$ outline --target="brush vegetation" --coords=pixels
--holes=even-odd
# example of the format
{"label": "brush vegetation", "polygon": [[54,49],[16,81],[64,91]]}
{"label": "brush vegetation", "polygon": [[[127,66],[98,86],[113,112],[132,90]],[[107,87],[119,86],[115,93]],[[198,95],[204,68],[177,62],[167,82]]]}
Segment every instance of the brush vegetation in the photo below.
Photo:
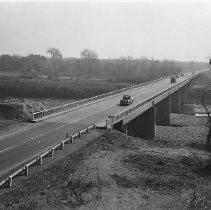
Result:
{"label": "brush vegetation", "polygon": [[50,59],[44,56],[31,54],[27,56],[20,56],[0,55],[0,97],[10,96],[17,97],[65,98],[76,99],[89,97],[121,88],[125,87],[128,85],[140,83],[182,72],[183,68],[205,66],[201,63],[176,62],[168,60],[161,61],[147,58],[135,59],[131,57],[123,57],[116,59],[98,59],[96,52],[86,49],[81,52],[81,58],[63,58],[60,52],[59,52],[58,56],[52,54]]}
{"label": "brush vegetation", "polygon": [[0,79],[0,87],[1,91],[0,93],[0,97],[6,97],[10,96],[12,97],[16,97],[51,98],[59,98],[80,99],[90,97],[107,92],[108,92],[128,86],[128,84],[122,83],[113,83],[101,81],[90,81],[83,80],[77,81],[69,79],[70,80],[59,80],[61,79],[56,80],[36,79],[26,79],[22,78],[17,79],[11,78],[13,79]]}

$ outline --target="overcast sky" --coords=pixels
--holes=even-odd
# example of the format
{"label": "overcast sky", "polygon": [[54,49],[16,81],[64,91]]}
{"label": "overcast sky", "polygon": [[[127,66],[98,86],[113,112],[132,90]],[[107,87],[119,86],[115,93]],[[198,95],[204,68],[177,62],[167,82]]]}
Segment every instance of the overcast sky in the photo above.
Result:
{"label": "overcast sky", "polygon": [[122,3],[118,2],[103,2],[93,3],[87,2],[83,3],[79,2],[75,3],[68,2],[62,3],[56,2],[36,3],[28,2],[22,3],[14,2],[0,3],[0,54],[17,54],[24,55],[32,53],[46,55],[46,50],[50,47],[57,47],[62,53],[64,57],[80,57],[80,51],[84,48],[88,48],[96,51],[100,58],[115,58],[123,56],[131,56],[138,58],[145,56],[150,58],[163,59],[206,61],[211,54],[211,2],[190,1],[192,2],[169,3],[163,2],[140,2],[132,3],[126,2]]}

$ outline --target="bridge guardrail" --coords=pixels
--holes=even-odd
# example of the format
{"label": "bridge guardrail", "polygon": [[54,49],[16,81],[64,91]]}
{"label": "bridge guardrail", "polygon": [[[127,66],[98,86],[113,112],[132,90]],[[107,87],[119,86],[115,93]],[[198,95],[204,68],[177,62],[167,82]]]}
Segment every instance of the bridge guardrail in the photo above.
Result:
{"label": "bridge guardrail", "polygon": [[196,74],[194,74],[189,78],[185,80],[181,83],[180,83],[175,86],[171,87],[164,91],[163,91],[142,102],[124,111],[115,115],[110,115],[106,120],[106,128],[109,129],[107,128],[112,128],[114,124],[118,122],[124,118],[126,116],[136,110],[140,107],[146,104],[151,101],[152,101],[153,104],[155,102],[153,101],[152,100],[161,95],[182,84],[192,79],[197,76],[200,72]]}
{"label": "bridge guardrail", "polygon": [[30,167],[36,164],[41,165],[43,164],[43,158],[49,156],[49,157],[53,157],[55,150],[61,149],[61,150],[63,149],[65,144],[72,143],[74,139],[82,137],[81,136],[81,134],[87,133],[90,131],[88,130],[96,129],[96,125],[94,124],[93,124],[79,131],[75,134],[70,136],[67,134],[66,139],[65,139],[45,150],[38,155],[29,162],[28,162],[22,167],[16,170],[0,182],[0,187],[5,186],[12,187],[12,185],[13,179],[19,175],[25,175],[27,176],[29,172],[29,167]]}
{"label": "bridge guardrail", "polygon": [[32,116],[32,121],[37,122],[35,121],[44,118],[48,116],[51,116],[55,114],[64,112],[65,111],[70,110],[74,108],[82,106],[89,103],[96,102],[101,99],[105,99],[105,98],[126,92],[134,89],[139,88],[143,86],[149,85],[164,79],[170,78],[172,76],[166,76],[168,77],[164,77],[151,81],[147,82],[132,86],[117,90],[107,93],[99,95],[89,98],[78,101],[60,106],[48,109],[38,112],[33,113]]}

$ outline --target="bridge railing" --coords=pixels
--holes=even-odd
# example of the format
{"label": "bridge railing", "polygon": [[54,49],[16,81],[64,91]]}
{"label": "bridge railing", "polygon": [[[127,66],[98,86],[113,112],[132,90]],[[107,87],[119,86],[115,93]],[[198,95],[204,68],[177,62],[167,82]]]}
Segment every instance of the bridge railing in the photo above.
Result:
{"label": "bridge railing", "polygon": [[164,77],[151,81],[147,82],[132,86],[124,88],[107,93],[99,95],[85,99],[71,103],[48,109],[46,109],[42,111],[36,112],[32,114],[32,121],[36,122],[36,121],[46,117],[49,116],[56,115],[54,114],[60,113],[71,110],[72,109],[83,106],[83,105],[87,105],[94,102],[100,101],[109,97],[114,97],[114,96],[125,92],[130,91],[137,88],[148,85],[153,84],[159,81],[171,77],[169,76],[165,77]]}
{"label": "bridge railing", "polygon": [[106,128],[112,128],[114,124],[118,122],[124,118],[129,114],[130,114],[136,110],[143,106],[151,101],[152,102],[152,106],[154,106],[154,101],[152,100],[168,92],[176,87],[185,83],[196,76],[197,75],[192,75],[191,78],[189,78],[185,80],[181,83],[180,83],[175,86],[169,88],[164,91],[161,92],[149,98],[144,101],[143,101],[128,109],[115,115],[109,115],[107,119],[106,120]]}

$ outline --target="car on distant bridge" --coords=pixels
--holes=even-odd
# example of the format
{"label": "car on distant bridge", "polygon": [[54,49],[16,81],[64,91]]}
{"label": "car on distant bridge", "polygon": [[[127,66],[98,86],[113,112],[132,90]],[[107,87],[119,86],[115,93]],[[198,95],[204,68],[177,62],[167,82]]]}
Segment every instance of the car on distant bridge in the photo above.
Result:
{"label": "car on distant bridge", "polygon": [[124,95],[122,99],[120,100],[120,104],[121,106],[125,106],[129,105],[133,103],[133,98],[129,95]]}
{"label": "car on distant bridge", "polygon": [[171,83],[176,83],[176,78],[177,77],[173,76],[171,78]]}

